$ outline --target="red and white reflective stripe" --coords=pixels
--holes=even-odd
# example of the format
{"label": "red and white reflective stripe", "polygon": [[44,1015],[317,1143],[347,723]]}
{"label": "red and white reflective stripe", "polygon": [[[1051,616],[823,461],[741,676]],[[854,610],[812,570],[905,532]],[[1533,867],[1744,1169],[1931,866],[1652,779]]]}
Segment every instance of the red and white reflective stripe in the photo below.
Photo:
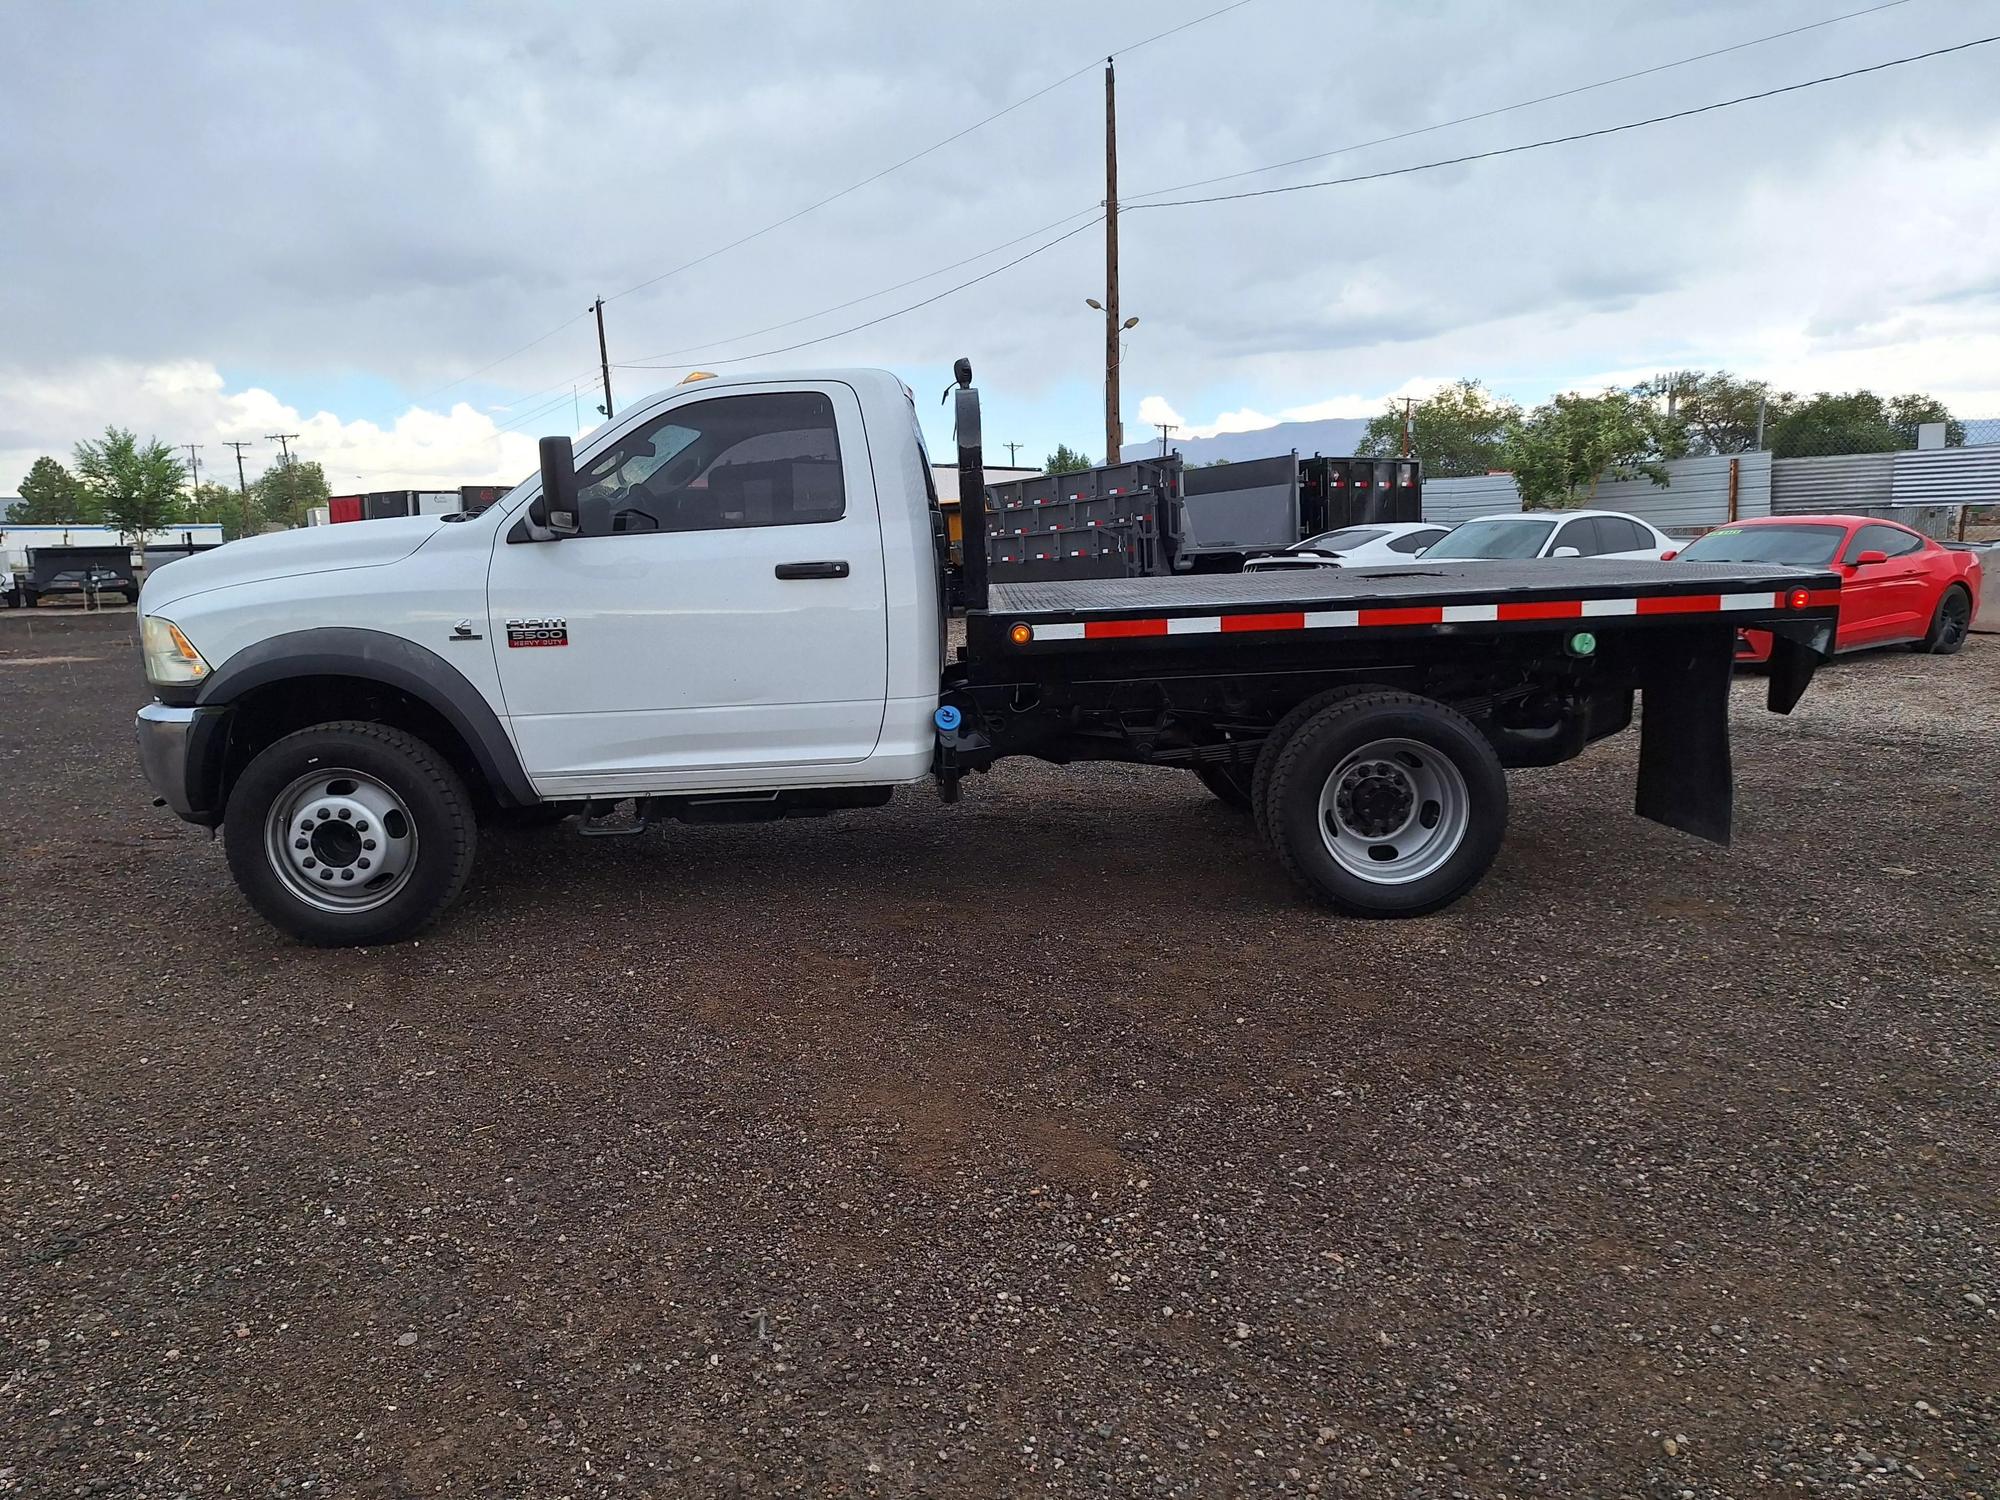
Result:
{"label": "red and white reflective stripe", "polygon": [[[1231,633],[1264,633],[1302,630],[1385,628],[1448,624],[1521,622],[1717,613],[1782,608],[1783,595],[1765,592],[1581,600],[1558,600],[1456,605],[1429,605],[1341,610],[1248,613],[1184,617],[1108,620],[1035,625],[1033,638],[1042,641],[1111,639]],[[1813,603],[1832,602],[1815,596]]]}

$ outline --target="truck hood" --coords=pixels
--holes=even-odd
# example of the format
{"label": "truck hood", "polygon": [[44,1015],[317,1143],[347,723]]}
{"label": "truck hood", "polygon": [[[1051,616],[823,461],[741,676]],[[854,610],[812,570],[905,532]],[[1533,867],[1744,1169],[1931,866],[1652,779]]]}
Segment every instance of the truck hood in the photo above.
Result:
{"label": "truck hood", "polygon": [[192,595],[236,584],[350,569],[384,566],[405,559],[437,534],[441,522],[435,516],[416,516],[311,527],[241,539],[210,551],[168,562],[150,573],[139,601],[142,612],[151,613]]}

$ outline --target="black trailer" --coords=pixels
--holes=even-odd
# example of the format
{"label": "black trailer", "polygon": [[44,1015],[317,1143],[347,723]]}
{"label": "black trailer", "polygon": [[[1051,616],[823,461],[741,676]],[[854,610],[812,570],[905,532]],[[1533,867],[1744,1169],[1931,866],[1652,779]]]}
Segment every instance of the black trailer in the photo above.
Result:
{"label": "black trailer", "polygon": [[[1421,465],[1415,459],[1302,458],[1296,453],[1188,469],[1178,453],[1060,474],[1037,474],[984,487],[989,572],[996,583],[1239,571],[1249,558],[1280,550],[1337,526],[1421,519]],[[951,598],[959,600],[960,578],[954,574]]]}
{"label": "black trailer", "polygon": [[[1729,697],[1738,629],[1757,628],[1774,634],[1767,707],[1789,713],[1832,648],[1841,579],[1831,572],[1745,565],[1594,561],[1412,565],[1362,569],[1001,582],[968,552],[966,644],[946,671],[939,712],[938,781],[950,801],[967,777],[1012,754],[1057,762],[1111,760],[1187,769],[1224,801],[1249,811],[1289,872],[1317,899],[1355,914],[1405,916],[1435,910],[1471,889],[1494,858],[1506,822],[1506,768],[1556,765],[1633,722],[1636,698],[1644,704],[1635,812],[1718,843],[1731,836]],[[982,497],[976,392],[960,391],[960,494]],[[967,513],[968,535],[982,530],[982,517]]]}
{"label": "black trailer", "polygon": [[136,603],[141,589],[129,546],[55,546],[32,548],[27,551],[28,568],[17,583],[19,602],[26,607],[34,607],[44,596],[76,594],[95,602],[105,593],[119,594],[129,603]]}

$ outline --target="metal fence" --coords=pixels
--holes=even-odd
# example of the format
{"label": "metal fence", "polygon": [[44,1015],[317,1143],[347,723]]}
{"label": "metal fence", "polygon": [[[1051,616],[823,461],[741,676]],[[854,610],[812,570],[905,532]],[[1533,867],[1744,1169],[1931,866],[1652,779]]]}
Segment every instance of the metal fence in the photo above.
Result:
{"label": "metal fence", "polygon": [[2000,444],[2000,417],[1988,418],[1965,419],[1962,424],[1965,430],[1964,446],[1974,446]]}
{"label": "metal fence", "polygon": [[1898,508],[1983,506],[2000,504],[2000,444],[1835,457],[1782,459],[1774,464],[1773,509],[1779,513],[1875,513]]}
{"label": "metal fence", "polygon": [[[1669,482],[1662,488],[1646,478],[1601,481],[1588,508],[1618,511],[1636,516],[1668,532],[1695,532],[1736,519],[1772,513],[1774,460],[1764,452],[1739,455],[1678,460],[1665,465]],[[1423,511],[1427,520],[1457,522],[1480,515],[1518,512],[1523,505],[1511,474],[1491,474],[1469,478],[1426,480]]]}

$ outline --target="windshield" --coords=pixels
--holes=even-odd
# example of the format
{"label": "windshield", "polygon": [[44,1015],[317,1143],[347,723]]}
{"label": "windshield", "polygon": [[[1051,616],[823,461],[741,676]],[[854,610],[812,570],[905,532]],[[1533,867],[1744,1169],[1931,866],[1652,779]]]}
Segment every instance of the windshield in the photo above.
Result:
{"label": "windshield", "polygon": [[1841,527],[1817,524],[1778,524],[1749,527],[1724,527],[1708,533],[1681,550],[1683,560],[1714,562],[1755,562],[1791,566],[1812,567],[1828,565],[1846,531]]}
{"label": "windshield", "polygon": [[1457,558],[1498,559],[1532,558],[1538,555],[1554,527],[1553,521],[1502,519],[1470,521],[1459,526],[1428,548],[1423,555],[1426,561]]}
{"label": "windshield", "polygon": [[1349,527],[1323,533],[1296,544],[1291,550],[1338,551],[1356,548],[1384,537],[1389,533],[1379,528]]}

